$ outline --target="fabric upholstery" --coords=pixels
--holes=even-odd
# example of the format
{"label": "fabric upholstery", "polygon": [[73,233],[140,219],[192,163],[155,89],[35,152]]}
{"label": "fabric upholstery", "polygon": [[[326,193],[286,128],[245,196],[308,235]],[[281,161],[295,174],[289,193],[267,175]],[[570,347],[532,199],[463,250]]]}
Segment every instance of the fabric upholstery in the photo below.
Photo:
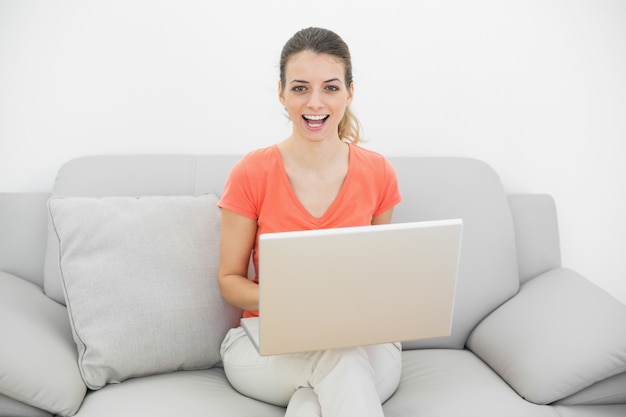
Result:
{"label": "fabric upholstery", "polygon": [[611,404],[626,404],[626,372],[625,372],[600,381],[570,396],[556,402],[555,404],[564,405],[588,405]]}
{"label": "fabric upholstery", "polygon": [[620,404],[618,405],[605,405],[573,406],[554,406],[555,416],[562,417],[619,417],[626,416],[626,404]]}
{"label": "fabric upholstery", "polygon": [[545,272],[561,267],[561,260],[558,225],[555,203],[552,197],[548,195],[530,194],[515,194],[508,197],[514,222],[520,282],[523,283]]}
{"label": "fabric upholstery", "polygon": [[[240,158],[236,155],[207,155],[203,156],[187,155],[99,155],[73,159],[62,166],[57,175],[52,195],[68,197],[145,196],[220,194],[231,166]],[[58,241],[54,232],[49,224],[44,267],[44,291],[50,297],[60,303],[65,304],[63,289],[59,272],[59,256]]]}
{"label": "fabric upholstery", "polygon": [[216,205],[217,197],[213,194],[201,196],[131,197],[90,198],[86,197],[52,198],[49,203],[52,223],[59,240],[61,273],[70,320],[79,355],[78,362],[84,380],[89,388],[97,390],[109,382],[119,382],[131,377],[185,369],[209,368],[220,361],[219,348],[226,331],[236,323],[237,312],[224,303],[217,286],[217,271],[219,256],[220,213]]}
{"label": "fabric upholstery", "polygon": [[89,393],[76,417],[110,417],[167,416],[197,416],[218,417],[225,416],[283,417],[286,409],[254,400],[237,393],[229,384],[221,367],[212,369],[193,371],[182,371],[128,380],[119,384],[109,385],[100,390]]}
{"label": "fabric upholstery", "polygon": [[[72,339],[71,331],[65,308],[46,297],[38,286],[5,272],[0,272],[0,333],[2,337],[0,344],[0,395],[22,402],[29,407],[22,407],[22,411],[32,412],[31,408],[47,411],[52,414],[71,415],[77,411],[84,397],[86,390],[77,365],[76,347]],[[15,415],[19,415],[20,409],[5,399],[0,404],[5,407],[10,406]]]}
{"label": "fabric upholstery", "polygon": [[51,193],[0,193],[0,270],[13,274],[34,283],[43,288],[43,261],[46,248],[46,240],[41,238],[46,235],[47,219],[46,202]]}
{"label": "fabric upholstery", "polygon": [[538,404],[549,404],[571,395],[599,381],[626,371],[626,333],[623,328],[626,321],[626,310],[620,302],[573,271],[566,269],[557,269],[546,273],[524,284],[518,295],[488,316],[469,337],[467,347],[491,367],[524,398]]}
{"label": "fabric upholstery", "polygon": [[397,391],[383,406],[385,417],[400,417],[417,416],[440,417],[460,416],[467,417],[556,417],[550,406],[539,406],[528,402],[519,397],[503,380],[478,358],[467,350],[445,349],[423,349],[403,352],[403,371],[400,385]]}
{"label": "fabric upholstery", "polygon": [[42,410],[29,406],[26,404],[0,394],[0,416],[21,417],[52,417],[51,414]]}

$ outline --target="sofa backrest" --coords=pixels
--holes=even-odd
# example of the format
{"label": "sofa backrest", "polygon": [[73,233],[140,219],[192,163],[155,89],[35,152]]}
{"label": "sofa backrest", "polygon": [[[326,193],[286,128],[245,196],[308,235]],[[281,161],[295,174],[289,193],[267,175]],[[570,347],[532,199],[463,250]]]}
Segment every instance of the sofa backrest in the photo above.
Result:
{"label": "sofa backrest", "polygon": [[[459,218],[465,220],[452,335],[446,338],[404,343],[405,349],[432,347],[462,348],[472,328],[490,312],[517,292],[519,287],[513,223],[506,197],[498,176],[488,165],[476,160],[464,158],[441,158],[395,157],[390,159],[398,173],[403,200],[394,211],[394,222]],[[59,171],[53,191],[53,196],[83,196],[87,197],[124,196],[221,194],[222,187],[232,166],[241,156],[235,155],[143,155],[127,156],[105,155],[79,158],[68,162]],[[58,242],[54,233],[49,232],[44,271],[44,289],[47,295],[61,303],[65,303],[59,270]]]}

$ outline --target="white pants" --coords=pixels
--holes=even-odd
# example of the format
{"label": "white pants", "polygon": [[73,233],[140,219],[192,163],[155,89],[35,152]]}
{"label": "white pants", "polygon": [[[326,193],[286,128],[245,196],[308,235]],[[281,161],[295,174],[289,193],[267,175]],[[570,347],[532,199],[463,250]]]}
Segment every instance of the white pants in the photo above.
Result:
{"label": "white pants", "polygon": [[226,376],[233,387],[242,394],[268,403],[287,407],[286,417],[316,417],[383,416],[381,403],[387,400],[397,389],[401,373],[401,344],[385,344],[343,349],[270,356],[260,356],[241,327],[230,329],[222,344],[221,353]]}

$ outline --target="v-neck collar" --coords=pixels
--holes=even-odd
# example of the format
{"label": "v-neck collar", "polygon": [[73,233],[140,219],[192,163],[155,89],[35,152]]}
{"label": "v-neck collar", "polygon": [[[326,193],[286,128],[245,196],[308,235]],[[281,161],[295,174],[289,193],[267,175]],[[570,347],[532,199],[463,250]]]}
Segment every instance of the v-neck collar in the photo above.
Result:
{"label": "v-neck collar", "polygon": [[336,196],[323,214],[319,217],[314,216],[301,202],[297,196],[287,174],[282,156],[277,144],[272,145],[274,152],[280,168],[280,173],[283,184],[294,203],[308,219],[317,224],[322,224],[327,218],[331,216],[342,199],[351,176],[353,159],[352,156],[352,145],[348,143],[348,168],[342,184]]}

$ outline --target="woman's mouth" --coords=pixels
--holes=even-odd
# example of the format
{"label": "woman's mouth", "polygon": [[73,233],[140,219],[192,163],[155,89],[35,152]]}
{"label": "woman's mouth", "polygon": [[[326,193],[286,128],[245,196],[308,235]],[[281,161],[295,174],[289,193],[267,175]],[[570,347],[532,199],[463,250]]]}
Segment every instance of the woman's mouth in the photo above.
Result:
{"label": "woman's mouth", "polygon": [[313,129],[318,129],[322,127],[327,119],[328,119],[329,115],[303,115],[302,117],[306,124],[308,128]]}

